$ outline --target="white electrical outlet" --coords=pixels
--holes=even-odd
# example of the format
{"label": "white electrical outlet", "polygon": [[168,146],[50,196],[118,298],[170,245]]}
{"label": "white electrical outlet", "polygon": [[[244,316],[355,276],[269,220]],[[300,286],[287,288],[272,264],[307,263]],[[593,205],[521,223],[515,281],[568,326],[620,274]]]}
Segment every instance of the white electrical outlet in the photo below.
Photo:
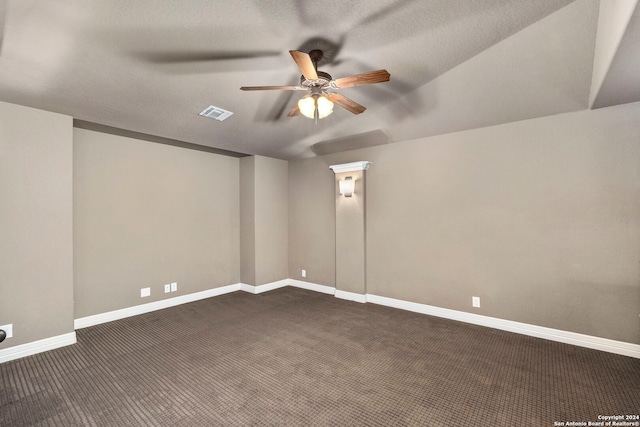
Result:
{"label": "white electrical outlet", "polygon": [[173,292],[177,291],[177,282],[172,282],[170,286],[171,292]]}
{"label": "white electrical outlet", "polygon": [[10,338],[13,336],[12,329],[13,325],[11,324],[6,324],[8,325],[4,325],[0,326],[0,329],[5,331],[6,335],[6,338]]}
{"label": "white electrical outlet", "polygon": [[142,288],[140,292],[140,296],[142,297],[146,297],[150,296],[150,288],[148,287],[146,288]]}
{"label": "white electrical outlet", "polygon": [[306,271],[307,270],[303,269],[301,271],[301,275],[304,279],[306,276]]}
{"label": "white electrical outlet", "polygon": [[475,307],[480,307],[480,297],[474,297],[476,296],[472,297],[472,306]]}
{"label": "white electrical outlet", "polygon": [[171,290],[171,285],[169,284],[165,284],[164,287],[164,291],[165,293],[169,293]]}

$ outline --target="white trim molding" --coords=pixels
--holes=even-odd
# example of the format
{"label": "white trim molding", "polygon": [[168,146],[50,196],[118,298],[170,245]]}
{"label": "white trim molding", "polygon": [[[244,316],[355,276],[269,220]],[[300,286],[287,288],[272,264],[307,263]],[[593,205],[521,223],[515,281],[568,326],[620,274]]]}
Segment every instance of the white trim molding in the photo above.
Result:
{"label": "white trim molding", "polygon": [[257,286],[244,284],[240,284],[240,290],[254,294],[259,294],[263,292],[269,291],[288,286],[289,282],[289,279],[285,279]]}
{"label": "white trim molding", "polygon": [[359,162],[354,162],[335,165],[331,165],[330,167],[334,172],[336,174],[344,172],[350,172],[355,171],[366,170],[370,167],[372,163],[368,161],[357,161]]}
{"label": "white trim molding", "polygon": [[289,286],[295,287],[322,293],[332,295],[334,295],[336,291],[335,287],[324,285],[317,284],[309,282],[302,281],[295,279],[288,279]]}
{"label": "white trim molding", "polygon": [[207,290],[180,296],[116,310],[80,318],[74,320],[74,329],[79,329],[129,317],[175,306],[237,291],[243,291],[256,294],[287,286],[289,285],[289,279],[284,279],[278,281],[256,286],[240,283],[214,288]]}
{"label": "white trim molding", "polygon": [[367,296],[366,294],[359,294],[355,293],[336,289],[335,293],[335,297],[360,303],[365,303],[368,301]]}
{"label": "white trim molding", "polygon": [[104,323],[129,317],[179,305],[224,294],[241,290],[241,284],[234,284],[180,296],[135,306],[98,314],[80,318],[74,320],[74,328],[79,329]]}
{"label": "white trim molding", "polygon": [[[292,279],[283,279],[278,281],[256,286],[239,283],[159,301],[76,319],[73,326],[78,329],[153,311],[237,291],[243,291],[256,294],[288,286],[295,287],[331,295],[341,299],[362,303],[372,303],[428,315],[440,317],[564,343],[622,355],[640,359],[640,345],[577,333],[491,317],[370,294],[360,294],[339,290],[334,287]],[[13,347],[0,351],[0,363],[40,352],[75,343],[76,338],[74,333],[49,338]]]}
{"label": "white trim molding", "polygon": [[366,294],[366,300],[372,303],[405,310],[464,322],[493,328],[554,341],[632,357],[640,359],[640,345],[556,329],[507,320],[454,310],[401,300],[370,294]]}
{"label": "white trim molding", "polygon": [[[334,287],[307,282],[294,279],[285,279],[257,286],[239,283],[159,301],[86,317],[74,320],[75,329],[78,329],[153,311],[237,291],[242,291],[257,294],[287,286],[295,287],[335,296],[337,298],[360,303],[372,303],[428,315],[440,317],[521,334],[632,357],[640,359],[640,345],[577,333],[481,315],[433,306],[370,294],[360,294],[339,290]],[[45,351],[56,347],[47,348],[45,340],[22,345],[28,346]],[[17,346],[0,351],[0,364],[3,360],[3,353],[21,346]],[[18,355],[12,358],[23,357],[21,350],[14,350]],[[69,342],[58,346],[73,344]],[[36,353],[25,353],[24,356]],[[73,338],[75,343],[75,332]]]}
{"label": "white trim molding", "polygon": [[71,332],[66,334],[51,337],[15,346],[0,350],[0,364],[6,362],[20,358],[51,350],[69,345],[77,343],[76,332]]}

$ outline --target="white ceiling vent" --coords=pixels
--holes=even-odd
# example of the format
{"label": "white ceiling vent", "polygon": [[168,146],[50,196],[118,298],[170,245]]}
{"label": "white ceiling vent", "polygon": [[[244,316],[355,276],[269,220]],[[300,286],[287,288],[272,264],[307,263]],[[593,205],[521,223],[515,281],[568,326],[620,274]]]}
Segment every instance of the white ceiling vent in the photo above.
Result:
{"label": "white ceiling vent", "polygon": [[198,115],[221,121],[225,120],[233,114],[232,112],[211,105],[198,114]]}

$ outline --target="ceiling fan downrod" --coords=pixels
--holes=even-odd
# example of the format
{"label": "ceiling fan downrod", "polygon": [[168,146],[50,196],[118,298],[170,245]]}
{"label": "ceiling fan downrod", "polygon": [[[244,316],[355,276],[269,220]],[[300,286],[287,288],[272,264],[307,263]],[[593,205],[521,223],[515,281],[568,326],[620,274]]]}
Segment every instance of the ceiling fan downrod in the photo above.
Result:
{"label": "ceiling fan downrod", "polygon": [[310,57],[316,71],[317,73],[318,69],[318,63],[322,60],[323,56],[323,51],[318,49],[314,49],[309,52],[309,57]]}

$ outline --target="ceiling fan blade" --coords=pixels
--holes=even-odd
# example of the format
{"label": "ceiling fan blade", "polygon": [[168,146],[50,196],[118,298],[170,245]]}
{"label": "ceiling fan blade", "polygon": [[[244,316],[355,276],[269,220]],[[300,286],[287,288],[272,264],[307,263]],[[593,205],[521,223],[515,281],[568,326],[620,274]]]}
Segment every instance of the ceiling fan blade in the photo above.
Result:
{"label": "ceiling fan blade", "polygon": [[313,80],[317,80],[318,76],[314,65],[308,53],[300,52],[301,51],[290,50],[289,52],[298,66],[302,74],[306,79]]}
{"label": "ceiling fan blade", "polygon": [[296,116],[300,114],[300,111],[298,105],[296,104],[294,108],[288,113],[288,117],[292,117]]}
{"label": "ceiling fan blade", "polygon": [[334,83],[337,88],[346,88],[361,85],[371,84],[383,82],[386,82],[390,80],[390,75],[386,69],[379,70],[365,73],[346,77],[334,80]]}
{"label": "ceiling fan blade", "polygon": [[272,90],[308,90],[308,89],[301,86],[254,86],[244,87],[240,87],[240,90],[247,91]]}
{"label": "ceiling fan blade", "polygon": [[332,93],[326,95],[331,101],[340,106],[355,114],[359,114],[365,111],[366,109],[365,107],[346,97],[340,94],[336,93]]}

